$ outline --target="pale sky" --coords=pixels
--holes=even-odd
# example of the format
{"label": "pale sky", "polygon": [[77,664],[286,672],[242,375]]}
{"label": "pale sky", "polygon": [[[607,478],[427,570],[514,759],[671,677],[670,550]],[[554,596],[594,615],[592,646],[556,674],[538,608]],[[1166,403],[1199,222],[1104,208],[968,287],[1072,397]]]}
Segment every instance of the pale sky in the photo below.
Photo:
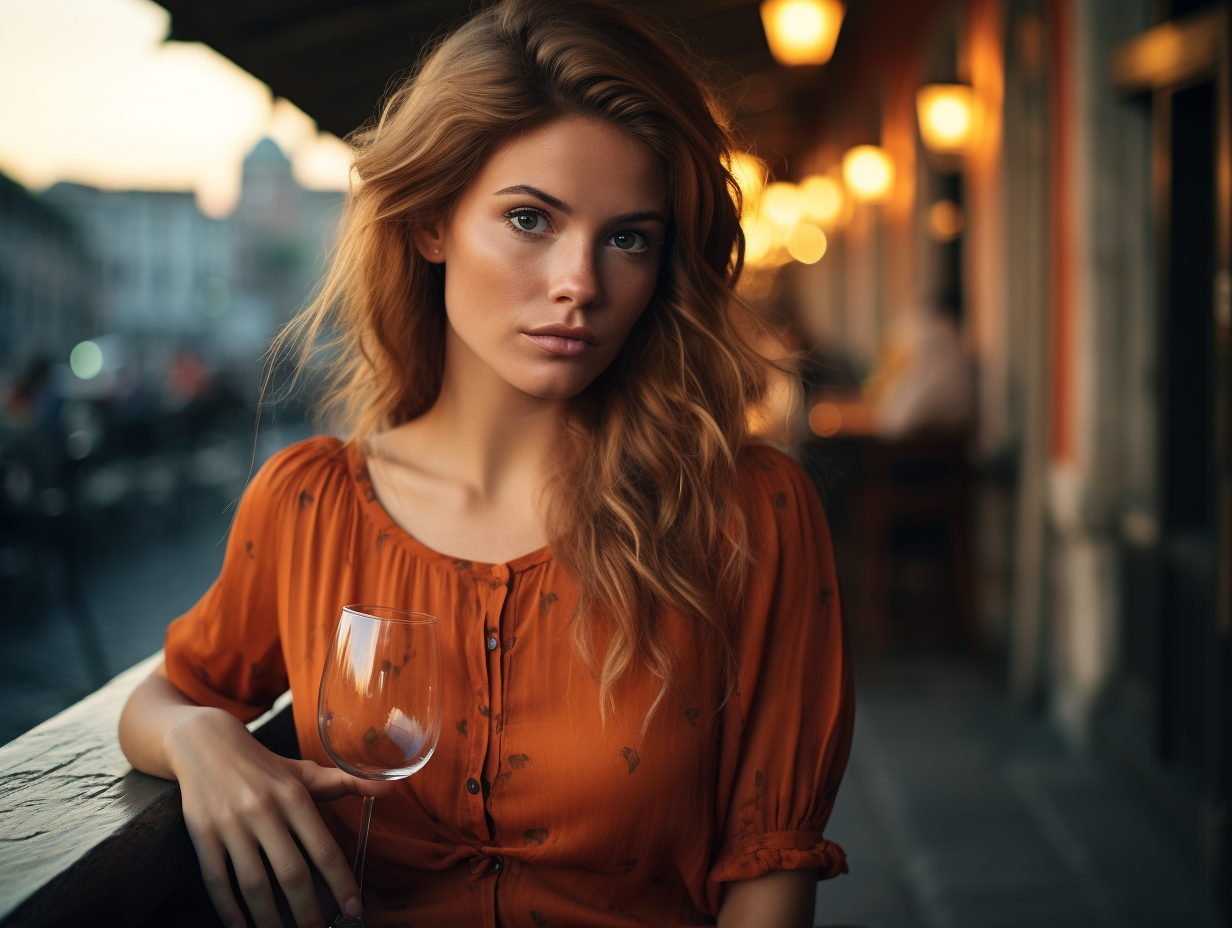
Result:
{"label": "pale sky", "polygon": [[214,217],[228,214],[237,205],[242,160],[263,136],[273,137],[292,160],[294,174],[305,187],[345,190],[349,164],[348,146],[332,135],[317,132],[313,121],[286,100],[274,101],[266,85],[201,43],[163,42],[170,28],[170,14],[149,0],[0,0],[0,170],[35,191],[59,181],[71,181],[103,188],[194,191],[203,210]]}

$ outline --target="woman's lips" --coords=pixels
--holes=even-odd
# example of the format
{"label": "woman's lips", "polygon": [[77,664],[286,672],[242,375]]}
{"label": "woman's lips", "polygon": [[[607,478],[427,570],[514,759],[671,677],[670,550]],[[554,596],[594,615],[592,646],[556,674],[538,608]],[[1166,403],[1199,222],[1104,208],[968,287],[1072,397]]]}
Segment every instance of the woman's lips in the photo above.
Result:
{"label": "woman's lips", "polygon": [[568,357],[575,357],[583,354],[597,346],[578,338],[554,335],[522,333],[529,339],[544,350],[552,354]]}
{"label": "woman's lips", "polygon": [[559,356],[572,357],[580,356],[598,345],[593,333],[585,326],[570,326],[559,322],[538,327],[523,334],[545,351]]}

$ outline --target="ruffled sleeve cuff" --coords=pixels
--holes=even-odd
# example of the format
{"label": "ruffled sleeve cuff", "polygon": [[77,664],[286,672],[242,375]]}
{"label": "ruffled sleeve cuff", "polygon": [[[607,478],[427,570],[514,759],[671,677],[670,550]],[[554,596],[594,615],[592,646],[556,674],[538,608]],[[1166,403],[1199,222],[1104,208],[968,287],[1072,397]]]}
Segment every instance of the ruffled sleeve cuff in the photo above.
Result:
{"label": "ruffled sleeve cuff", "polygon": [[774,870],[817,869],[820,881],[848,872],[845,852],[839,845],[824,838],[820,832],[804,831],[783,831],[737,837],[721,850],[708,878],[708,891],[716,894],[722,882],[754,879]]}

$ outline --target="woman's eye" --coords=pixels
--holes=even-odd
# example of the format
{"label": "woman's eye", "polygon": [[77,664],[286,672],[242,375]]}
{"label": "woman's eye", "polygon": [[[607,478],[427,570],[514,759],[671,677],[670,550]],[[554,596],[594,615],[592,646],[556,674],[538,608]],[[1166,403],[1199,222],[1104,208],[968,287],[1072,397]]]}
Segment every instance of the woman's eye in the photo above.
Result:
{"label": "woman's eye", "polygon": [[648,242],[645,236],[640,233],[631,231],[622,231],[614,234],[609,240],[616,248],[620,250],[638,252],[646,249]]}
{"label": "woman's eye", "polygon": [[514,213],[511,218],[517,228],[522,231],[535,233],[547,231],[548,224],[545,216],[538,212],[526,210]]}

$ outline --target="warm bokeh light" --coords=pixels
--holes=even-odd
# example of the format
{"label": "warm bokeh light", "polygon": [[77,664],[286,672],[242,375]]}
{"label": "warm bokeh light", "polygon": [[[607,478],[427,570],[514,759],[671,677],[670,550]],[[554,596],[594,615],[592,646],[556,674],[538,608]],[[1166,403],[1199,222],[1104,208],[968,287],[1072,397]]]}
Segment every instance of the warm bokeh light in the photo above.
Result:
{"label": "warm bokeh light", "polygon": [[827,246],[826,233],[818,226],[814,213],[828,216],[841,211],[845,199],[839,190],[837,211],[834,206],[834,191],[827,188],[837,186],[833,180],[827,179],[820,189],[814,189],[812,207],[803,186],[781,181],[766,184],[767,174],[764,162],[747,155],[737,155],[732,158],[731,170],[742,190],[747,191],[741,222],[745,235],[745,263],[752,270],[767,270],[783,266],[794,260],[808,265],[819,261],[825,253]]}
{"label": "warm bokeh light", "polygon": [[780,64],[791,66],[824,64],[832,57],[845,12],[845,5],[837,0],[764,0],[760,5],[760,12],[767,41],[772,54]]}
{"label": "warm bokeh light", "polygon": [[977,107],[971,86],[957,84],[935,84],[922,87],[917,91],[916,99],[917,113],[921,138],[927,148],[941,154],[961,154],[969,151],[974,143],[977,129]]}
{"label": "warm bokeh light", "polygon": [[892,159],[881,147],[870,145],[860,145],[848,150],[842,160],[843,179],[849,193],[858,201],[869,203],[881,203],[886,201],[892,193],[895,179],[895,171]]}
{"label": "warm bokeh light", "polygon": [[786,182],[777,182],[768,186],[764,191],[763,200],[766,213],[772,221],[784,226],[791,226],[799,220],[803,212],[805,204],[800,189],[794,184]]}
{"label": "warm bokeh light", "polygon": [[777,259],[781,248],[781,235],[766,210],[766,185],[768,172],[765,163],[752,154],[737,152],[731,156],[730,170],[743,195],[741,222],[746,237],[745,262],[750,268],[771,268],[783,263]]}
{"label": "warm bokeh light", "polygon": [[822,175],[816,175],[805,178],[802,182],[800,188],[804,203],[804,211],[808,218],[825,228],[832,228],[838,224],[842,215],[845,197],[841,185],[832,178]]}
{"label": "warm bokeh light", "polygon": [[806,222],[802,222],[795,226],[786,238],[786,249],[793,259],[804,264],[814,264],[824,256],[827,248],[827,240],[824,232],[817,226]]}
{"label": "warm bokeh light", "polygon": [[287,152],[302,183],[319,188],[345,189],[350,165],[333,136],[319,136],[312,121],[304,115],[298,130],[289,130],[267,86],[203,44],[163,41],[171,25],[168,12],[147,0],[0,0],[0,111],[5,122],[0,137],[0,169],[29,188],[39,190],[63,180],[109,189],[194,191],[204,213],[225,216],[238,203],[242,161],[266,133],[281,143],[299,131],[299,144]]}
{"label": "warm bokeh light", "polygon": [[820,402],[813,406],[809,413],[808,422],[811,430],[820,437],[826,438],[837,434],[842,425],[842,413],[838,406],[828,402]]}
{"label": "warm bokeh light", "polygon": [[774,250],[776,245],[773,231],[767,222],[759,222],[755,220],[746,231],[746,250],[745,259],[752,266],[756,267],[763,266],[766,261]]}
{"label": "warm bokeh light", "polygon": [[755,211],[765,183],[766,173],[765,163],[749,153],[737,152],[731,155],[730,171],[742,192],[743,206],[743,215],[750,215]]}
{"label": "warm bokeh light", "polygon": [[961,233],[965,224],[965,219],[963,211],[956,203],[950,200],[943,200],[933,204],[929,211],[928,218],[929,235],[936,241],[946,243],[955,240]]}

